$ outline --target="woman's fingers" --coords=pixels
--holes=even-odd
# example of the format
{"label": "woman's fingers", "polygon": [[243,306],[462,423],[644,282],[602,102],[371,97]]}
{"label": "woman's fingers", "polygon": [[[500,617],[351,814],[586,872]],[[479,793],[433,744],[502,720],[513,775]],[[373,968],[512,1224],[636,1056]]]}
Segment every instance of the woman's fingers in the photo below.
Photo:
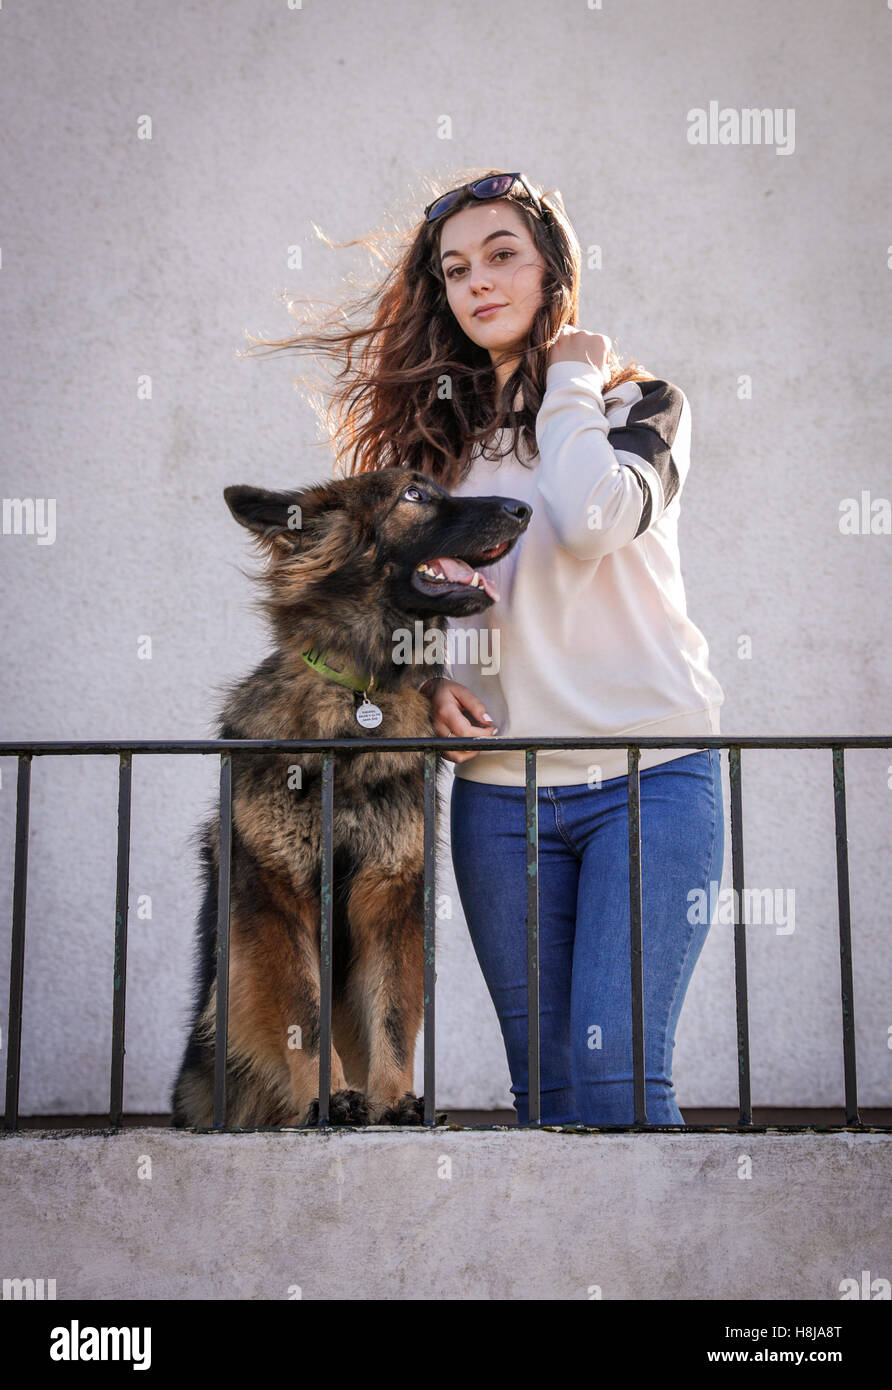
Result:
{"label": "woman's fingers", "polygon": [[[450,732],[456,736],[463,737],[492,735],[495,731],[495,727],[487,713],[483,702],[468,693],[469,698],[451,694],[444,699],[442,708],[435,713],[448,727]],[[465,711],[474,716],[476,723],[468,718]]]}
{"label": "woman's fingers", "polygon": [[490,726],[492,722],[484,703],[475,693],[468,688],[454,683],[451,693],[460,710],[467,711],[480,724]]}
{"label": "woman's fingers", "polygon": [[556,340],[549,350],[546,361],[549,366],[558,361],[588,360],[607,376],[608,359],[612,349],[612,340],[606,335],[594,334],[580,328],[565,324]]}
{"label": "woman's fingers", "polygon": [[[482,730],[473,725],[457,711],[434,720],[434,732],[439,737],[481,737],[492,736],[496,731],[493,725]],[[467,749],[450,752],[444,752],[444,756],[451,761],[460,762],[476,756],[476,749]]]}
{"label": "woman's fingers", "polygon": [[[483,702],[472,691],[456,682],[450,682],[435,697],[432,711],[435,734],[440,737],[482,737],[494,735],[497,731],[486,710]],[[468,749],[445,753],[447,760],[461,762],[476,756],[476,750]],[[466,716],[465,711],[480,723],[472,723]]]}

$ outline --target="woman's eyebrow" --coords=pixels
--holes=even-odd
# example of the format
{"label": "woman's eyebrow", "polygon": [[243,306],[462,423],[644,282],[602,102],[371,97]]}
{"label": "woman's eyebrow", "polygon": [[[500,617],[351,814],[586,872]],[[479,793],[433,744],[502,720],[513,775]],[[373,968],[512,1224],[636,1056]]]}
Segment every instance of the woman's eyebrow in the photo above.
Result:
{"label": "woman's eyebrow", "polygon": [[[488,242],[497,237],[502,236],[511,236],[517,238],[517,234],[507,229],[502,229],[491,233],[486,236],[481,243],[481,246],[485,246]],[[457,256],[463,253],[451,250],[447,250],[441,254],[441,264],[448,256]]]}

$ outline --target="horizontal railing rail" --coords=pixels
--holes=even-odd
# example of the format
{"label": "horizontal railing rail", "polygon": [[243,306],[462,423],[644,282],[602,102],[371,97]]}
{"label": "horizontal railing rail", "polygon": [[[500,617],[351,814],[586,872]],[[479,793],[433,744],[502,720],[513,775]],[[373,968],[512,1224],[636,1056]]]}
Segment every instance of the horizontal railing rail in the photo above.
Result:
{"label": "horizontal railing rail", "polygon": [[[119,759],[117,856],[109,1125],[122,1126],[132,773],[132,757],[145,754],[219,755],[220,761],[220,838],[217,938],[217,995],[213,1129],[230,1129],[226,1122],[233,754],[322,752],[322,826],[320,940],[319,1128],[329,1124],[331,1031],[334,776],[334,752],[420,751],[424,753],[424,1126],[435,1125],[435,996],[436,784],[438,755],[450,751],[480,748],[480,736],[467,737],[282,739],[13,741],[0,744],[0,757],[17,757],[18,763],[6,1084],[5,1129],[18,1130],[30,800],[31,760],[39,756],[117,755]],[[752,1122],[745,923],[735,909],[734,941],[739,1117],[736,1126],[649,1126],[645,1102],[639,761],[641,749],[727,749],[729,762],[733,898],[736,905],[744,902],[744,874],[741,751],[747,749],[818,749],[831,751],[835,824],[845,1116],[845,1126],[783,1125],[785,1131],[850,1128],[890,1131],[892,1126],[863,1126],[858,1109],[844,751],[848,749],[892,748],[892,737],[708,736],[663,738],[486,738],[486,749],[525,752],[526,823],[529,1128],[541,1127],[539,1035],[539,910],[536,752],[543,749],[582,750],[625,748],[628,759],[630,925],[634,1120],[631,1124],[590,1127],[608,1130],[718,1131],[765,1128]]]}

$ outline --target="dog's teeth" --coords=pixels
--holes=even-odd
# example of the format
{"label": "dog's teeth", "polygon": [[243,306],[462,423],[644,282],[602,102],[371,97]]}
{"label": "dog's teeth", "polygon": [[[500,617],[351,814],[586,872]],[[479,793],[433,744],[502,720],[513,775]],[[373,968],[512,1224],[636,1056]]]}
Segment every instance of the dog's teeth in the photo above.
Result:
{"label": "dog's teeth", "polygon": [[438,571],[429,566],[424,562],[417,567],[417,570],[437,580],[443,580],[445,577]]}

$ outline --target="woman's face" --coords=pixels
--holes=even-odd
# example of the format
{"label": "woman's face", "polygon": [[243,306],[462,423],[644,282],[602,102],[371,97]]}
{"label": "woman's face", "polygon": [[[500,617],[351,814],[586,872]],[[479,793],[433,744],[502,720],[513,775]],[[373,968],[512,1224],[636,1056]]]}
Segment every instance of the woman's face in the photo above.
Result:
{"label": "woman's face", "polygon": [[[440,234],[440,256],[448,303],[461,328],[473,342],[488,350],[493,361],[523,349],[542,297],[542,283],[546,264],[533,239],[524,216],[507,199],[501,198],[469,206],[445,219]],[[490,304],[501,307],[480,315],[479,310]]]}

